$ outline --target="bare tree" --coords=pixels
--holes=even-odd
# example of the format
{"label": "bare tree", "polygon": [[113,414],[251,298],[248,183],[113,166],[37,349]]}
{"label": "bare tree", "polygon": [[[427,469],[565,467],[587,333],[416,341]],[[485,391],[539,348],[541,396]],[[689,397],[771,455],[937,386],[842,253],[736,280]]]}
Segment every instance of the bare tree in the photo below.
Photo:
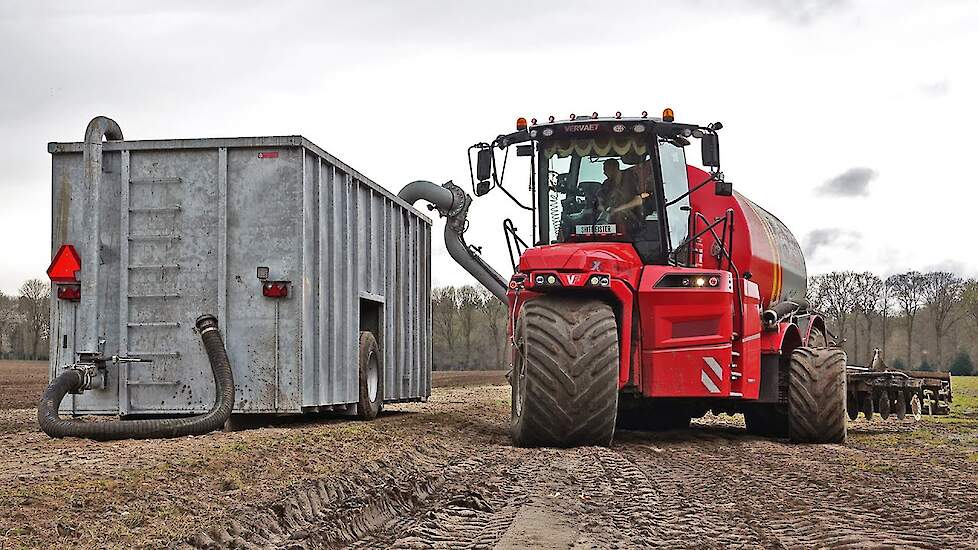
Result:
{"label": "bare tree", "polygon": [[924,291],[923,300],[931,315],[934,325],[936,340],[937,359],[936,364],[937,370],[943,370],[944,364],[942,345],[944,334],[961,318],[955,312],[965,285],[962,278],[949,272],[930,272],[924,275]]}
{"label": "bare tree", "polygon": [[920,272],[911,271],[906,273],[892,275],[886,281],[887,286],[891,289],[894,300],[906,318],[907,350],[907,367],[912,369],[913,329],[914,321],[918,311],[925,301],[925,293],[926,279]]}
{"label": "bare tree", "polygon": [[884,280],[881,292],[881,300],[879,306],[879,310],[881,317],[881,356],[885,361],[886,355],[886,349],[888,337],[889,316],[892,310],[893,298],[892,288]]}
{"label": "bare tree", "polygon": [[976,326],[978,326],[978,280],[970,279],[963,284],[961,296],[961,301],[965,314],[972,319]]}
{"label": "bare tree", "polygon": [[7,335],[23,322],[23,317],[18,310],[16,301],[0,292],[0,358],[3,358],[6,347],[10,342],[5,339]]}
{"label": "bare tree", "polygon": [[809,299],[815,309],[828,315],[835,323],[838,328],[840,338],[845,338],[849,320],[856,308],[857,302],[857,296],[856,273],[851,271],[843,271],[813,276],[811,280]]}
{"label": "bare tree", "polygon": [[508,306],[499,300],[485,289],[480,287],[478,290],[479,296],[478,308],[485,315],[491,338],[491,344],[495,354],[495,368],[502,368],[503,362],[503,353],[505,341],[505,334],[507,319]]}
{"label": "bare tree", "polygon": [[459,307],[458,312],[460,324],[465,344],[464,349],[465,353],[464,358],[465,367],[470,369],[471,365],[472,339],[475,329],[475,314],[479,308],[481,300],[479,291],[473,285],[465,285],[457,289],[458,305]]}
{"label": "bare tree", "polygon": [[32,279],[25,282],[19,290],[21,296],[19,300],[21,312],[24,317],[24,324],[30,339],[31,359],[36,360],[38,344],[47,335],[50,321],[48,302],[49,298],[50,288],[47,283],[39,279]]}
{"label": "bare tree", "polygon": [[875,318],[880,312],[884,296],[884,283],[881,278],[870,272],[856,273],[854,283],[856,290],[855,300],[854,337],[855,356],[859,358],[858,319],[861,314],[866,321],[867,329],[866,335],[868,347],[872,349],[872,331]]}
{"label": "bare tree", "polygon": [[450,349],[454,347],[454,318],[458,308],[455,287],[447,286],[449,287],[439,287],[432,290],[432,298],[433,318],[447,345]]}

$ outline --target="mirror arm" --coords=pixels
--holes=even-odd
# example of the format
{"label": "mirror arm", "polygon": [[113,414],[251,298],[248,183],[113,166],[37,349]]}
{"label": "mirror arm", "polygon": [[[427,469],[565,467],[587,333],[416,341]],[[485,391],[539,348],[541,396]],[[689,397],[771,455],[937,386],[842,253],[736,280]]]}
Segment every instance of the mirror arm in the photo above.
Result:
{"label": "mirror arm", "polygon": [[[508,146],[506,146],[505,151],[502,172],[498,177],[495,168],[496,163],[495,158],[495,153],[493,150],[493,165],[492,176],[494,185],[504,192],[517,206],[524,210],[533,211],[533,207],[525,205],[506,189],[501,183],[504,178],[506,166],[508,161]],[[503,136],[501,136],[489,146],[491,151],[494,146],[501,148],[499,141]]]}
{"label": "mirror arm", "polygon": [[520,208],[525,210],[532,211],[534,208],[527,206],[523,204],[513,195],[506,189],[502,186],[497,183],[497,187],[501,190]]}

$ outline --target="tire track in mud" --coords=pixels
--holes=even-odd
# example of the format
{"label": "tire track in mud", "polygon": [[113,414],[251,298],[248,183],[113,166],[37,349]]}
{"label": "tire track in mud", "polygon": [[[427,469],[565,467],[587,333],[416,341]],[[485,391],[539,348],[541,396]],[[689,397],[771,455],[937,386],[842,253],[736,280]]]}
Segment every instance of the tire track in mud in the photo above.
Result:
{"label": "tire track in mud", "polygon": [[978,505],[973,470],[956,470],[950,462],[922,463],[911,453],[882,454],[864,446],[806,446],[752,437],[728,425],[700,423],[689,430],[661,433],[620,431],[612,448],[528,449],[512,448],[506,435],[506,419],[495,410],[490,414],[473,414],[464,401],[454,408],[422,425],[410,437],[420,445],[368,464],[352,463],[344,475],[305,484],[271,506],[253,508],[228,525],[197,535],[185,548],[522,548],[542,545],[571,548],[977,548],[978,542],[970,525],[978,524]]}
{"label": "tire track in mud", "polygon": [[[659,487],[662,495],[679,494],[684,498],[676,500],[666,520],[673,529],[657,529],[648,534],[661,545],[690,544],[700,534],[724,547],[845,548],[887,547],[892,548],[975,548],[976,542],[966,525],[977,516],[974,495],[954,502],[918,501],[915,491],[919,486],[912,472],[898,471],[884,476],[866,475],[853,484],[851,470],[853,449],[835,446],[805,446],[741,437],[721,438],[695,429],[684,442],[657,447],[637,436],[614,450],[653,479],[666,482]],[[675,537],[674,527],[686,531]],[[886,463],[874,455],[871,460]],[[690,520],[695,516],[709,521]]]}
{"label": "tire track in mud", "polygon": [[523,495],[514,481],[520,477],[515,456],[503,447],[485,449],[475,456],[444,468],[444,480],[437,493],[413,510],[411,515],[393,519],[350,547],[354,548],[491,548],[509,527],[519,508]]}

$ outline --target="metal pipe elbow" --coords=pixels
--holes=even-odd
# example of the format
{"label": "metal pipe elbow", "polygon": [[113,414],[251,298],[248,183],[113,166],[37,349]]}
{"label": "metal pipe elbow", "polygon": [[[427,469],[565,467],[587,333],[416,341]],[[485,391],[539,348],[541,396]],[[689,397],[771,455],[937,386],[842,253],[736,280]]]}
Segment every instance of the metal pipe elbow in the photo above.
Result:
{"label": "metal pipe elbow", "polygon": [[97,116],[91,120],[86,129],[84,142],[88,144],[101,143],[103,137],[109,140],[124,140],[123,132],[117,122],[105,116]]}

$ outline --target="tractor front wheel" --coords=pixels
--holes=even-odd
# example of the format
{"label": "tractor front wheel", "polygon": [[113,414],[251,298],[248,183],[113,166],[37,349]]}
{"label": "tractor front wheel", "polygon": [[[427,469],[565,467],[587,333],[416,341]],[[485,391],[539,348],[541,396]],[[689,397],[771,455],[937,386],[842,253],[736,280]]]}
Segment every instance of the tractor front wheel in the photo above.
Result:
{"label": "tractor front wheel", "polygon": [[511,379],[512,389],[512,415],[511,432],[515,444],[524,447],[540,446],[567,447],[591,445],[610,445],[614,434],[618,396],[619,348],[617,326],[612,307],[596,299],[559,296],[542,296],[524,303],[517,318],[514,330],[514,366]]}

